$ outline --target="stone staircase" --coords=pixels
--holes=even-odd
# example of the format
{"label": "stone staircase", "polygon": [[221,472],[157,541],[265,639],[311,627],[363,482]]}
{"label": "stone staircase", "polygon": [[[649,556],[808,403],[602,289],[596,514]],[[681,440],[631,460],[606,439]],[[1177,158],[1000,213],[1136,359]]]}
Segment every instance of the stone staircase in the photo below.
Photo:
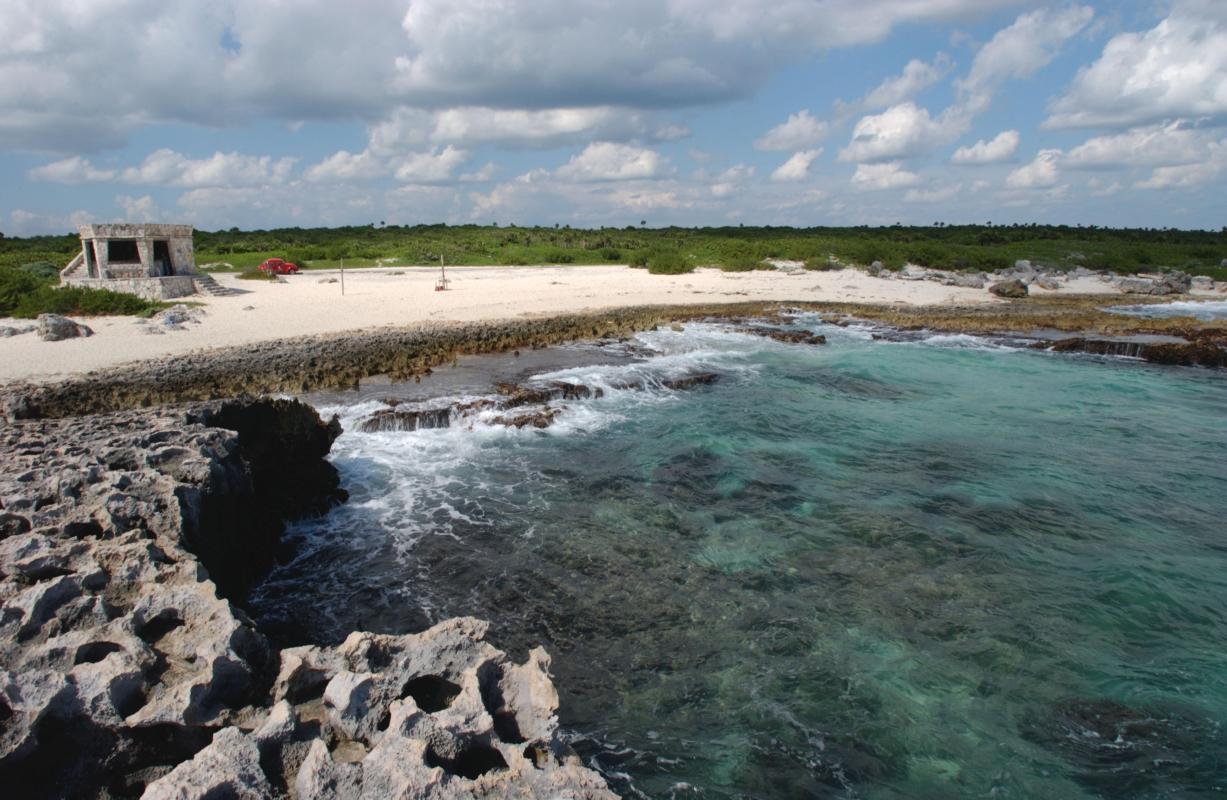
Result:
{"label": "stone staircase", "polygon": [[59,272],[62,280],[66,280],[74,278],[88,278],[88,270],[85,259],[82,253],[77,253],[73,260],[63,269]]}
{"label": "stone staircase", "polygon": [[242,290],[223,286],[219,283],[210,275],[204,272],[193,274],[193,279],[198,293],[202,293],[218,297],[225,297],[243,294]]}

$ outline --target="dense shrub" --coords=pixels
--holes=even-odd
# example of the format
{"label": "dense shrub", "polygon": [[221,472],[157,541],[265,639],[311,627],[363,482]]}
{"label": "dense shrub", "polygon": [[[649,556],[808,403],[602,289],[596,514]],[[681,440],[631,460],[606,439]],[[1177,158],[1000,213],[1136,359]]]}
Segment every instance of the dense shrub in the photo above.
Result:
{"label": "dense shrub", "polygon": [[824,255],[822,256],[816,256],[806,259],[804,263],[804,269],[812,271],[836,271],[842,269],[843,265],[836,261],[832,261],[829,256]]}
{"label": "dense shrub", "polygon": [[643,250],[633,253],[628,260],[628,266],[635,268],[647,268],[649,256],[648,252]]}
{"label": "dense shrub", "polygon": [[622,256],[621,252],[614,248],[607,248],[609,247],[600,249],[600,255],[602,259],[608,262],[616,262],[621,260]]}
{"label": "dense shrub", "polygon": [[647,270],[653,274],[682,274],[692,272],[694,268],[687,260],[680,251],[672,249],[662,249],[650,251],[647,257]]}
{"label": "dense shrub", "polygon": [[43,313],[84,316],[107,315],[143,315],[162,308],[163,304],[145,300],[134,295],[81,287],[52,287],[33,275],[15,270],[0,270],[0,315],[22,318],[33,318]]}
{"label": "dense shrub", "polygon": [[574,255],[563,250],[556,250],[548,252],[544,258],[545,263],[561,264],[572,263],[574,260]]}
{"label": "dense shrub", "polygon": [[728,272],[745,272],[759,270],[771,270],[776,267],[753,254],[741,254],[723,257],[719,264],[720,270]]}
{"label": "dense shrub", "polygon": [[57,281],[60,269],[53,263],[46,261],[35,261],[24,264],[19,268],[23,272],[29,274],[45,282]]}

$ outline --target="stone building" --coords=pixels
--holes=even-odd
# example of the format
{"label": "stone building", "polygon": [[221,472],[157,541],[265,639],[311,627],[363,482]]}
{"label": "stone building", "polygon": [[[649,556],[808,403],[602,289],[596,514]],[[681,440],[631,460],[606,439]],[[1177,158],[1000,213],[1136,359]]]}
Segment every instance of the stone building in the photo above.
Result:
{"label": "stone building", "polygon": [[159,300],[187,296],[197,292],[197,281],[205,277],[196,272],[191,225],[176,224],[117,223],[82,225],[79,229],[83,249],[61,272],[61,285],[91,287],[134,294],[153,300]]}

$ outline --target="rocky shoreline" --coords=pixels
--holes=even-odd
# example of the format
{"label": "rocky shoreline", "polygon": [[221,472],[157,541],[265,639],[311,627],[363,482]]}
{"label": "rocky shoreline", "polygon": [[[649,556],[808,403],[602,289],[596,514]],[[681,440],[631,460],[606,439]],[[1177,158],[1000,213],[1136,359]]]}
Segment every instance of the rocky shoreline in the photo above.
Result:
{"label": "rocky shoreline", "polygon": [[[594,313],[430,327],[388,328],[193,352],[185,356],[144,361],[46,383],[20,382],[0,387],[0,420],[54,418],[247,395],[294,394],[318,389],[354,387],[365,377],[385,374],[396,380],[412,379],[465,355],[544,347],[570,340],[624,337],[659,325],[703,319],[742,321],[749,318],[777,318],[784,309],[819,312],[830,322],[856,318],[902,329],[992,335],[1050,330],[1084,338],[1146,334],[1173,335],[1191,342],[1227,347],[1227,324],[1186,319],[1146,319],[1103,312],[1103,296],[1070,296],[1042,298],[1031,297],[991,305],[923,307],[841,303],[742,303],[687,306],[634,307]],[[1173,358],[1170,347],[1163,363],[1200,363]]]}
{"label": "rocky shoreline", "polygon": [[416,635],[390,636],[356,632],[337,647],[298,647],[278,652],[239,607],[244,593],[275,559],[285,520],[321,513],[345,497],[326,455],[340,429],[297,400],[234,400],[66,419],[11,422],[0,434],[0,653],[0,779],[10,797],[292,798],[389,797],[612,797],[599,775],[584,768],[558,736],[548,656],[538,648],[519,666],[482,640],[487,626],[476,619],[452,619]]}

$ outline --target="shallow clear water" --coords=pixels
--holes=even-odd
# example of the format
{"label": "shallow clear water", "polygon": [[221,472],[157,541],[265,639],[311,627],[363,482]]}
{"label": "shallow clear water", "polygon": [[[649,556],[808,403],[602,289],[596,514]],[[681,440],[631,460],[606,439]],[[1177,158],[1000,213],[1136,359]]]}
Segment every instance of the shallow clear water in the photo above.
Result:
{"label": "shallow clear water", "polygon": [[1147,318],[1163,318],[1190,317],[1204,321],[1222,320],[1227,319],[1227,301],[1180,301],[1168,303],[1112,306],[1105,310],[1124,315]]}
{"label": "shallow clear water", "polygon": [[[784,345],[710,324],[641,335],[657,355],[645,360],[593,348],[553,350],[527,368],[549,377],[605,386],[707,370],[720,372],[720,382],[688,391],[610,391],[601,399],[574,401],[547,431],[486,427],[342,435],[333,456],[353,499],[324,519],[298,525],[301,555],[275,573],[253,599],[253,613],[283,642],[336,641],[352,628],[405,633],[460,613],[491,619],[491,641],[519,656],[538,643],[550,650],[562,699],[561,722],[577,749],[625,795],[654,797],[1077,798],[1209,797],[1227,793],[1227,513],[1227,374],[1010,349],[955,335],[895,344],[802,317],[795,323],[827,334],[827,347]],[[379,405],[367,396],[318,398],[348,429]],[[435,376],[445,394],[478,393],[471,368],[459,383]],[[523,368],[508,357],[482,362],[491,374]],[[429,380],[405,394],[428,396]]]}

